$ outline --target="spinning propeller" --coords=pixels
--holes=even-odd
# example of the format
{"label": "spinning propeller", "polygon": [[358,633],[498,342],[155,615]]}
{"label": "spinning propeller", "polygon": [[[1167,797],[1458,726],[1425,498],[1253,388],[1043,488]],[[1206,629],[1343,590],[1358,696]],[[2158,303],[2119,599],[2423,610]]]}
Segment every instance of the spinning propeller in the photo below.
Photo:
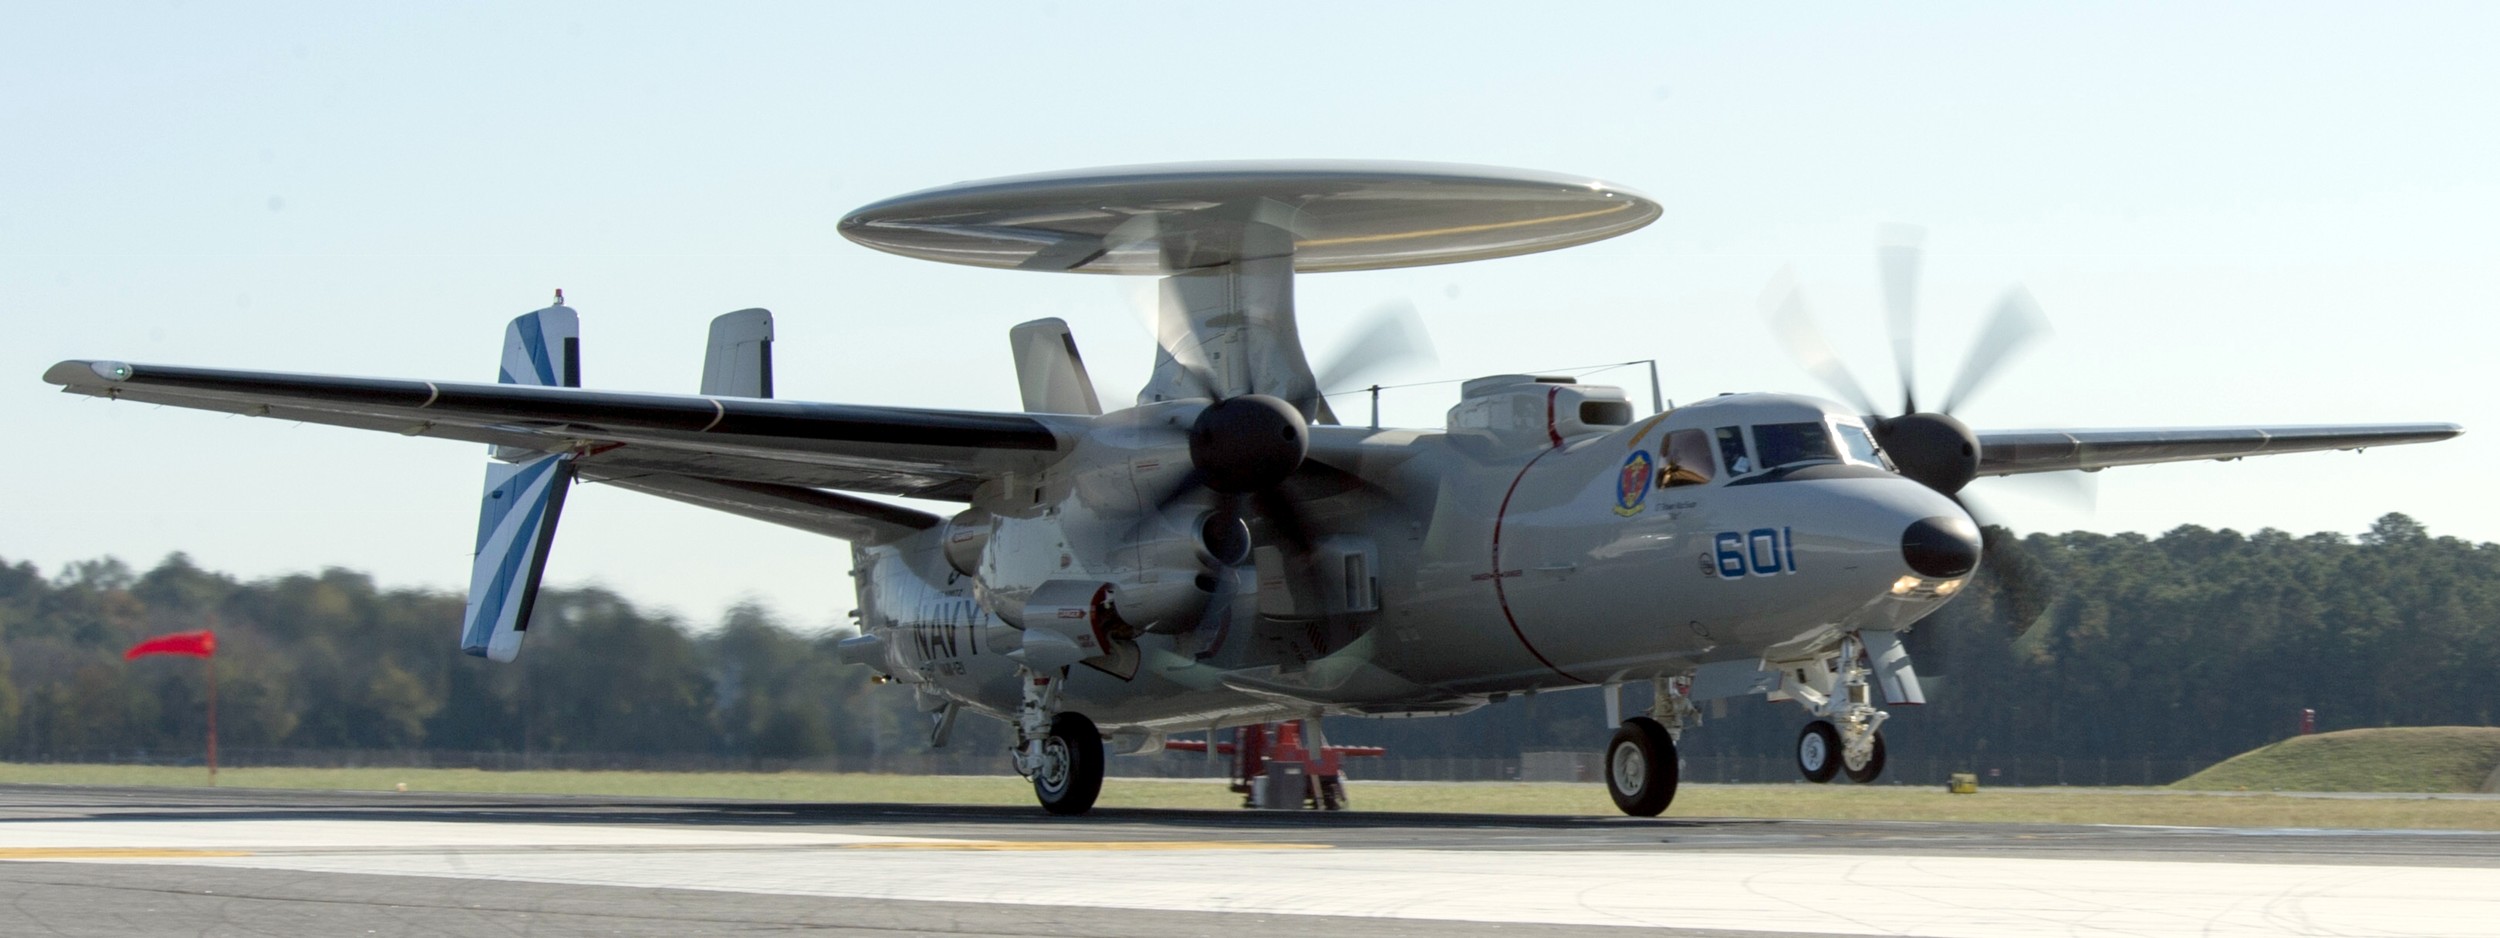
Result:
{"label": "spinning propeller", "polygon": [[[1980,523],[1984,535],[1992,527],[1960,492],[1977,476],[1980,456],[1976,435],[1952,413],[1996,377],[2014,355],[2053,330],[2029,291],[2018,285],[2006,290],[1968,353],[1939,411],[1920,411],[1916,398],[1914,337],[1923,230],[1905,226],[1886,227],[1877,249],[1888,324],[1902,402],[1897,415],[1889,415],[1850,373],[1810,315],[1792,273],[1783,269],[1764,293],[1760,308],[1783,344],[1803,368],[1851,405],[1867,414],[1871,432],[1902,475],[1954,499]],[[2012,590],[2027,592],[2033,564],[2003,551],[2007,538],[1993,534],[1983,537],[1983,564]]]}
{"label": "spinning propeller", "polygon": [[[1199,521],[1195,533],[1219,569],[1198,582],[1211,596],[1205,613],[1228,607],[1233,598],[1229,571],[1248,559],[1255,540],[1248,524],[1256,519],[1298,555],[1308,551],[1312,542],[1295,495],[1285,491],[1288,480],[1326,475],[1342,489],[1363,484],[1351,474],[1309,459],[1309,413],[1327,415],[1323,397],[1297,403],[1253,388],[1230,396],[1205,364],[1166,343],[1165,349],[1191,377],[1197,392],[1212,401],[1194,420],[1186,433],[1191,469],[1168,491],[1154,501],[1141,525],[1202,489],[1214,493],[1215,509]],[[1395,302],[1372,309],[1349,342],[1316,371],[1315,388],[1342,387],[1395,364],[1433,357],[1432,345],[1411,303]]]}

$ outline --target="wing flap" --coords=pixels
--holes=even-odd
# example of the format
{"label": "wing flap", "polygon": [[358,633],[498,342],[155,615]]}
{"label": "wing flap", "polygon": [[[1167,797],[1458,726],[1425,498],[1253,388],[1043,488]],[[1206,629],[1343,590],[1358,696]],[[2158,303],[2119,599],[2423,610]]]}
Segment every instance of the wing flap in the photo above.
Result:
{"label": "wing flap", "polygon": [[617,473],[633,470],[950,500],[966,500],[981,481],[1006,472],[1037,468],[1056,458],[1084,417],[1045,418],[1023,415],[523,386],[235,371],[113,362],[65,361],[46,371],[45,379],[70,393],[557,452],[577,452],[584,469],[603,464]]}
{"label": "wing flap", "polygon": [[2372,447],[2441,441],[2458,436],[2464,429],[2453,423],[2411,423],[2403,424],[2208,427],[2204,428],[1977,431],[1981,447],[1980,475],[2000,475],[2068,470],[2091,470],[2117,466],[2212,459],[2229,460],[2253,456],[2329,450],[2359,450]]}

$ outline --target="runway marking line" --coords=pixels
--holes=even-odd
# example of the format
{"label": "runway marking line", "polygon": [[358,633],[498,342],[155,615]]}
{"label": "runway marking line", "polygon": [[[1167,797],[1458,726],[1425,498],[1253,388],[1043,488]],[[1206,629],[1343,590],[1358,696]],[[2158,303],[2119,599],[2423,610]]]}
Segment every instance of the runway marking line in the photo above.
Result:
{"label": "runway marking line", "polygon": [[1306,850],[1333,849],[1331,844],[1238,842],[1230,841],[1151,841],[1129,842],[1049,841],[942,841],[938,842],[888,842],[840,844],[841,849],[968,851],[1152,851],[1160,850],[1183,851],[1219,850]]}
{"label": "runway marking line", "polygon": [[252,855],[249,851],[158,848],[80,848],[60,847],[0,848],[0,860],[138,859],[196,858],[207,857],[243,857]]}

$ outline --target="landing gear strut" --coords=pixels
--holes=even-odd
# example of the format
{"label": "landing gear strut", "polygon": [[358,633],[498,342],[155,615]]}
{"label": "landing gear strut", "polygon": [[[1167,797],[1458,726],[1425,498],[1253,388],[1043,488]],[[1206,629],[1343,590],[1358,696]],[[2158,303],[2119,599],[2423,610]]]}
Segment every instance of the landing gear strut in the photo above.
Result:
{"label": "landing gear strut", "polygon": [[1018,672],[1024,686],[1018,721],[1019,743],[1013,755],[1017,771],[1031,779],[1039,804],[1052,815],[1073,815],[1088,812],[1099,796],[1105,765],[1103,739],[1096,725],[1081,713],[1059,711],[1057,706],[1066,671],[1044,674],[1025,667]]}
{"label": "landing gear strut", "polygon": [[1784,668],[1780,693],[1800,703],[1814,718],[1799,735],[1796,750],[1799,772],[1809,782],[1826,783],[1844,774],[1852,783],[1871,783],[1879,777],[1886,763],[1880,727],[1890,715],[1871,704],[1870,669],[1865,663],[1864,647],[1855,633],[1843,637],[1836,655],[1837,671],[1824,659],[1794,664]]}

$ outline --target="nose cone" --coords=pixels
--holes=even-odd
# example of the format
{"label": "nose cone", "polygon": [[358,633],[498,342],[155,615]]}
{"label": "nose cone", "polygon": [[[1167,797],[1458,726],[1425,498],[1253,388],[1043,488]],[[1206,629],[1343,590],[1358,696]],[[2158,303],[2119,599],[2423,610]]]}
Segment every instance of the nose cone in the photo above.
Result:
{"label": "nose cone", "polygon": [[1902,537],[1902,554],[1909,567],[1923,576],[1939,578],[1957,577],[1970,573],[1975,567],[1981,554],[1981,540],[1976,526],[1967,518],[1955,516],[1935,516],[1916,521],[1909,525]]}

